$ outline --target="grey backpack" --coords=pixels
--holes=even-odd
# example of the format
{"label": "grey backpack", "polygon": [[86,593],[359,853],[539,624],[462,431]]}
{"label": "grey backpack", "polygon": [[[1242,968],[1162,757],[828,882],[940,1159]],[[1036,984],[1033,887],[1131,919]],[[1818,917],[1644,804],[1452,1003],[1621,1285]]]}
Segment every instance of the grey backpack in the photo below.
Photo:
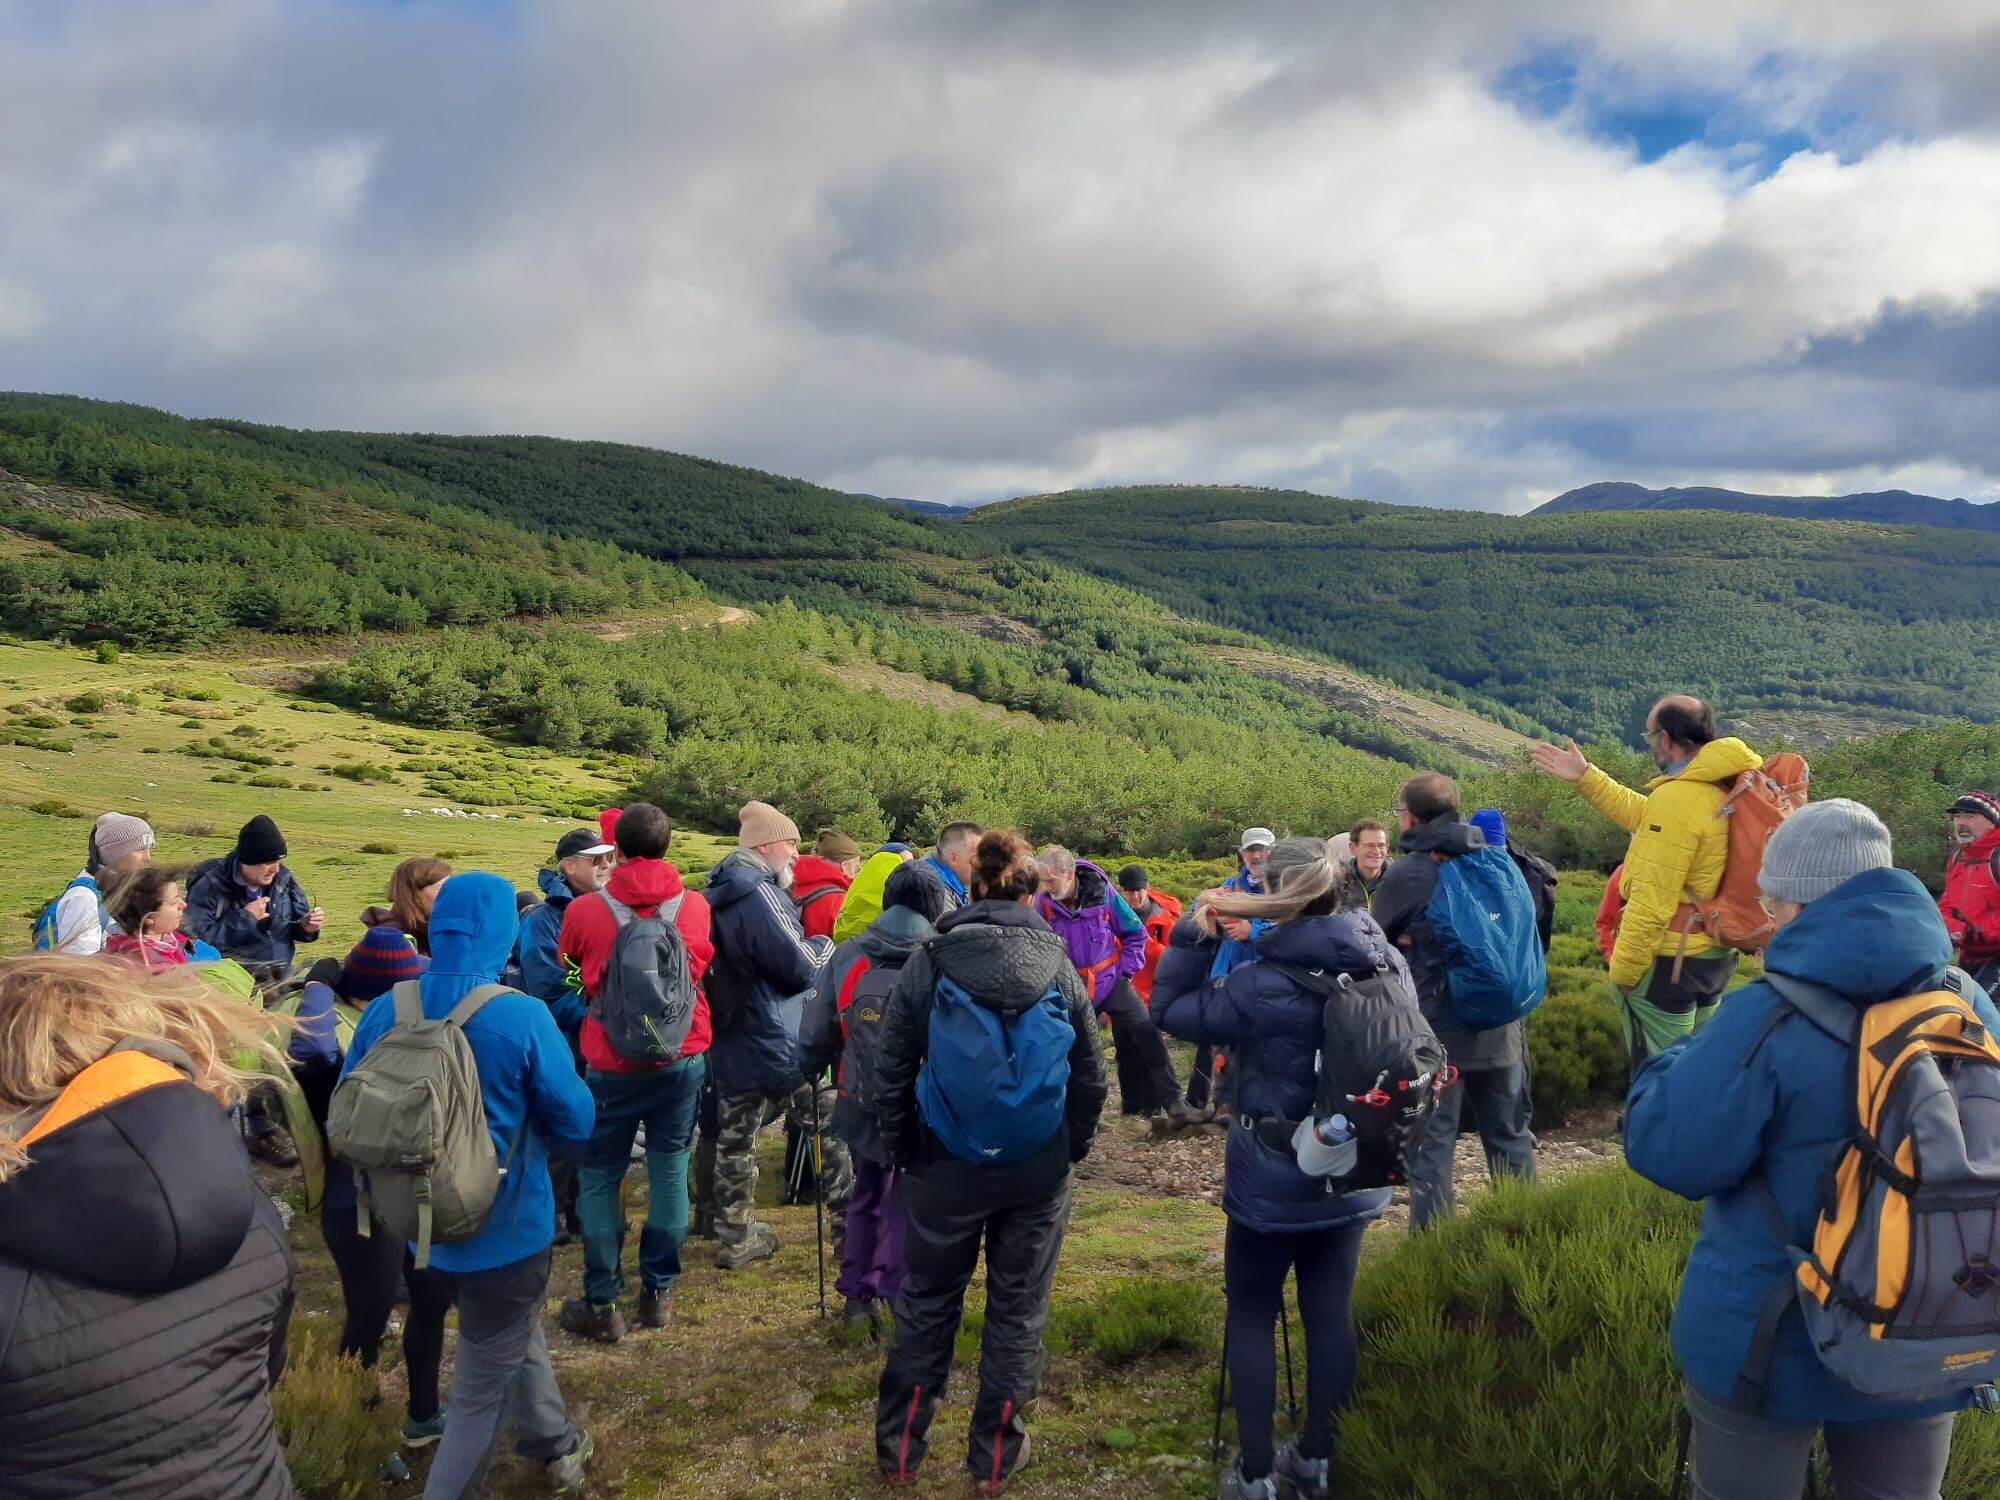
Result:
{"label": "grey backpack", "polygon": [[1971,1391],[2000,1377],[2000,1080],[2000,1049],[1951,974],[1945,988],[1856,1007],[1837,994],[1779,973],[1764,979],[1792,1011],[1853,1049],[1848,1082],[1855,1095],[1856,1129],[1828,1172],[1813,1238],[1795,1246],[1767,1178],[1756,1187],[1796,1269],[1773,1289],[1756,1330],[1734,1405],[1756,1410],[1766,1389],[1779,1320],[1796,1303],[1819,1359],[1854,1390],[1883,1400],[1926,1401]]}
{"label": "grey backpack", "polygon": [[[462,1027],[490,1000],[513,991],[497,984],[474,988],[440,1021],[423,1016],[419,983],[410,980],[394,987],[395,1023],[338,1084],[328,1109],[327,1136],[332,1154],[356,1168],[359,1233],[371,1233],[371,1213],[395,1237],[416,1243],[416,1266],[427,1267],[431,1243],[469,1240],[485,1226],[508,1166],[499,1161],[489,1132],[476,1061]],[[508,1161],[521,1141],[517,1133]]]}
{"label": "grey backpack", "polygon": [[618,926],[593,1005],[613,1050],[631,1063],[661,1064],[678,1060],[694,1019],[696,999],[685,940],[674,922],[683,901],[680,895],[660,904],[653,916],[641,916],[603,891],[600,895]]}

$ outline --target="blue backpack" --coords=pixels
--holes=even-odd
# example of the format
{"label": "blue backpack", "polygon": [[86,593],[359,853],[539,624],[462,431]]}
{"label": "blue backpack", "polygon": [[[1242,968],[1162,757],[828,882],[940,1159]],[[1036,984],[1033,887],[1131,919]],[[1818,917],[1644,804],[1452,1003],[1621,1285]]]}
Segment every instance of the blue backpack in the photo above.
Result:
{"label": "blue backpack", "polygon": [[53,951],[57,941],[56,922],[58,909],[64,896],[78,887],[89,889],[96,901],[100,929],[109,929],[109,915],[97,881],[88,874],[81,874],[70,882],[56,899],[48,904],[34,921],[32,931],[33,948],[39,951]]}
{"label": "blue backpack", "polygon": [[940,973],[933,993],[927,1055],[916,1086],[919,1112],[930,1131],[951,1155],[976,1164],[1003,1164],[1024,1161],[1042,1151],[1063,1127],[1074,1032],[1063,991],[1054,983],[1028,1010],[1009,1018],[980,1004],[959,983]]}
{"label": "blue backpack", "polygon": [[1476,1031],[1498,1027],[1526,1017],[1542,1000],[1546,990],[1546,964],[1540,940],[1535,901],[1522,874],[1504,849],[1488,847],[1443,860],[1426,916],[1444,955],[1452,1008],[1463,1025]]}

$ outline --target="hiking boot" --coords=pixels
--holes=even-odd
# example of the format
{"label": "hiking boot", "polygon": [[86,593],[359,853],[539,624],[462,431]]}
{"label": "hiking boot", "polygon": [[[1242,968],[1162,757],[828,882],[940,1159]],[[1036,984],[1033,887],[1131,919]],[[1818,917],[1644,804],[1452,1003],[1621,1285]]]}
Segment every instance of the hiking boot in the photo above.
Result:
{"label": "hiking boot", "polygon": [[1326,1459],[1308,1459],[1298,1452],[1296,1440],[1289,1440],[1278,1446],[1274,1461],[1274,1476],[1290,1484],[1298,1500],[1328,1500],[1330,1493],[1330,1461]]}
{"label": "hiking boot", "polygon": [[982,1478],[975,1480],[974,1489],[983,1494],[998,1494],[1004,1491],[1012,1481],[1028,1463],[1031,1455],[1031,1439],[1029,1433],[1023,1432],[1014,1463],[996,1478]]}
{"label": "hiking boot", "polygon": [[878,1334],[880,1329],[880,1305],[875,1299],[864,1297],[847,1297],[844,1303],[842,1315],[843,1322],[850,1326],[867,1326],[872,1334]]}
{"label": "hiking boot", "polygon": [[547,1469],[553,1492],[559,1495],[581,1492],[587,1481],[586,1466],[594,1451],[594,1441],[587,1431],[577,1428],[576,1445],[569,1453],[548,1462]]}
{"label": "hiking boot", "polygon": [[664,1329],[669,1324],[673,1301],[672,1292],[663,1293],[642,1290],[638,1308],[637,1321],[640,1327],[653,1330]]}
{"label": "hiking boot", "polygon": [[740,1244],[724,1247],[718,1254],[716,1264],[721,1270],[738,1270],[771,1257],[781,1243],[772,1227],[760,1221],[753,1223]]}
{"label": "hiking boot", "polygon": [[1270,1474],[1253,1481],[1244,1477],[1241,1468],[1241,1455],[1222,1476],[1218,1490],[1218,1500],[1279,1500],[1279,1492],[1275,1476]]}
{"label": "hiking boot", "polygon": [[402,1429],[402,1440],[404,1447],[413,1450],[428,1447],[440,1441],[444,1431],[447,1415],[447,1407],[442,1405],[432,1418],[421,1422],[411,1419],[406,1421]]}
{"label": "hiking boot", "polygon": [[297,1167],[299,1160],[298,1152],[289,1134],[280,1128],[273,1127],[265,1131],[249,1134],[246,1144],[251,1154],[276,1167],[285,1168]]}
{"label": "hiking boot", "polygon": [[627,1331],[624,1317],[616,1304],[593,1304],[582,1298],[566,1298],[559,1313],[559,1327],[575,1336],[608,1345],[617,1343]]}

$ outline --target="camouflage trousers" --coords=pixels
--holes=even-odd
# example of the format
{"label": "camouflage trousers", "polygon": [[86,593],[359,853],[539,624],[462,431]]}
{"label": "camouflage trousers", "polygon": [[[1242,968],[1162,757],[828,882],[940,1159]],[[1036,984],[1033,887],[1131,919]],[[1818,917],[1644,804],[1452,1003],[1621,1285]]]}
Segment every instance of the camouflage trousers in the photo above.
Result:
{"label": "camouflage trousers", "polygon": [[[755,1139],[766,1124],[781,1118],[790,1126],[810,1135],[813,1117],[814,1085],[802,1083],[792,1091],[755,1092],[722,1096],[719,1100],[713,1188],[715,1234],[723,1250],[746,1243],[754,1220],[759,1173]],[[832,1133],[832,1117],[838,1093],[829,1081],[818,1086],[820,1183],[831,1236],[833,1258],[837,1260],[844,1245],[846,1212],[853,1188],[853,1173],[847,1145]]]}

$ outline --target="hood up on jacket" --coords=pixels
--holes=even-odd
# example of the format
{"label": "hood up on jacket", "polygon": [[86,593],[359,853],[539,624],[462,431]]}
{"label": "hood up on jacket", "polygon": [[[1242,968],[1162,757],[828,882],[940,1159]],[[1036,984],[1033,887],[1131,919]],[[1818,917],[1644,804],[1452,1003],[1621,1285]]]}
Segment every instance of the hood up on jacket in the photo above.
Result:
{"label": "hood up on jacket", "polygon": [[885,967],[901,966],[920,944],[935,934],[936,928],[922,914],[907,907],[888,907],[858,938],[858,948],[874,964]]}
{"label": "hood up on jacket", "polygon": [[1738,737],[1725,737],[1701,746],[1687,766],[1678,772],[1661,774],[1649,781],[1649,790],[1676,780],[1715,783],[1732,781],[1744,771],[1756,769],[1763,764],[1762,757]]}
{"label": "hood up on jacket", "polygon": [[1854,876],[1826,896],[1805,906],[1798,917],[1778,930],[1765,952],[1764,968],[1835,992],[1861,1006],[1938,987],[1953,955],[1953,945],[1933,898],[1911,872],[1883,867]]}
{"label": "hood up on jacket", "polygon": [[949,914],[938,925],[938,934],[928,945],[934,966],[962,986],[980,1005],[1005,1015],[1017,1015],[1031,1009],[1070,963],[1066,945],[1037,912],[1019,902],[984,900]]}
{"label": "hood up on jacket", "polygon": [[252,1227],[256,1190],[237,1132],[217,1101],[192,1085],[181,1067],[133,1047],[117,1049],[79,1074],[27,1136],[29,1164],[0,1185],[0,1254],[22,1265],[91,1286],[132,1295],[155,1295],[192,1285],[220,1272],[237,1255]]}
{"label": "hood up on jacket", "polygon": [[1401,835],[1400,848],[1406,853],[1440,853],[1450,856],[1463,855],[1488,846],[1484,834],[1476,827],[1454,816],[1445,816],[1415,825]]}
{"label": "hood up on jacket", "polygon": [[480,985],[494,983],[512,955],[519,929],[514,886],[500,876],[484,872],[469,872],[448,877],[435,902],[429,924],[431,952],[430,967],[420,982],[428,1014],[449,1006]]}
{"label": "hood up on jacket", "polygon": [[677,866],[664,859],[643,858],[625,861],[614,868],[604,890],[612,899],[638,912],[651,912],[663,903],[683,894],[685,887]]}

